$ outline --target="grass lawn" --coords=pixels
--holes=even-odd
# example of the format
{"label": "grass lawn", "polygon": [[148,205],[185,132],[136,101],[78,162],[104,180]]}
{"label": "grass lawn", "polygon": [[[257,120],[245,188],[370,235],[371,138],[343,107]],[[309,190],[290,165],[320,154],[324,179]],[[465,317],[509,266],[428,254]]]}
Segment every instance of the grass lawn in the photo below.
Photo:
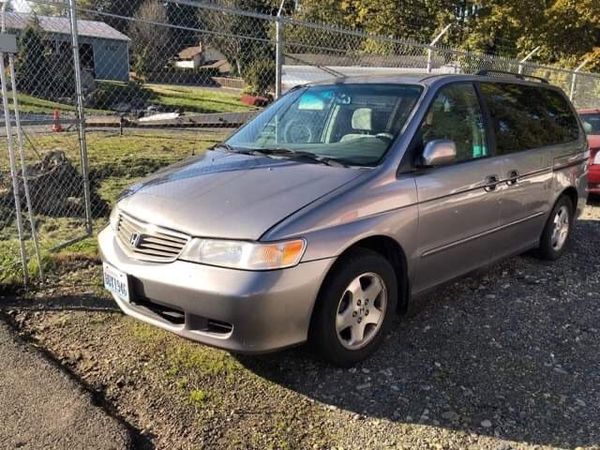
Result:
{"label": "grass lawn", "polygon": [[243,112],[255,109],[240,102],[240,94],[223,91],[216,89],[206,89],[184,86],[164,85],[148,84],[147,88],[156,94],[157,104],[186,111],[201,113],[222,112]]}
{"label": "grass lawn", "polygon": [[[75,113],[75,106],[65,104],[43,99],[26,94],[20,93],[18,97],[21,113],[40,114],[50,114],[56,109],[64,113]],[[11,104],[11,110],[13,110],[12,103]]]}
{"label": "grass lawn", "polygon": [[[182,110],[187,112],[198,113],[242,112],[254,109],[240,102],[240,94],[223,90],[189,86],[168,85],[160,84],[141,84],[107,81],[98,81],[92,101],[93,106],[86,109],[86,113],[96,115],[113,114],[115,106],[122,104],[129,104],[136,108],[151,105],[156,105],[168,110]],[[44,99],[26,94],[18,95],[22,114],[52,114],[55,109],[67,114],[75,112],[75,106]]]}
{"label": "grass lawn", "polygon": [[[211,146],[224,139],[230,130],[216,131],[206,130],[198,131],[174,129],[170,130],[142,130],[126,129],[124,137],[112,132],[91,131],[87,133],[89,167],[92,190],[111,207],[120,192],[129,185],[165,166],[193,155],[201,153]],[[69,240],[84,235],[85,225],[83,218],[53,217],[36,215],[40,241],[44,256],[43,264],[49,267],[64,258],[80,258],[97,259],[97,251],[95,235],[57,252],[49,252],[52,248]],[[2,224],[2,209],[0,209],[0,286],[19,282],[21,277],[19,261],[19,251],[15,221]],[[79,166],[79,156],[77,134],[73,132],[66,133],[47,133],[30,136],[31,143],[27,147],[28,162],[37,162],[33,147],[40,155],[54,149],[62,150],[75,166]],[[96,210],[94,216],[94,232],[99,231],[107,222],[107,209],[101,212]],[[8,163],[6,154],[0,154],[0,172],[7,173]],[[30,269],[34,274],[37,270],[36,264],[31,264]],[[31,255],[33,248],[30,241],[28,247]],[[0,181],[0,194],[2,194],[2,185]],[[52,195],[50,188],[47,195]]]}

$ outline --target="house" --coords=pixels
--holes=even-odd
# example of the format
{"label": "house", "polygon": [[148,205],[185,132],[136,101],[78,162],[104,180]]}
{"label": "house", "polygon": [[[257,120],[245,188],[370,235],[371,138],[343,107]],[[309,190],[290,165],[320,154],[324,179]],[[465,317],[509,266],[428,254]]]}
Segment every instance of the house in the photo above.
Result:
{"label": "house", "polygon": [[198,69],[202,67],[219,69],[220,73],[225,73],[229,71],[230,67],[227,63],[225,56],[218,50],[212,47],[201,45],[185,48],[179,52],[174,63],[175,67],[183,69]]}
{"label": "house", "polygon": [[[92,74],[95,79],[121,81],[128,81],[130,67],[129,54],[130,38],[102,21],[78,20],[78,33],[82,68],[87,72]],[[44,39],[55,47],[56,52],[66,52],[71,51],[70,19],[63,17],[37,16],[39,24],[45,35]],[[27,27],[33,18],[31,13],[6,12],[5,17],[7,29],[18,34]]]}
{"label": "house", "polygon": [[195,46],[182,49],[178,54],[177,60],[175,62],[175,67],[186,69],[196,69],[201,66],[204,61],[204,54],[202,46]]}

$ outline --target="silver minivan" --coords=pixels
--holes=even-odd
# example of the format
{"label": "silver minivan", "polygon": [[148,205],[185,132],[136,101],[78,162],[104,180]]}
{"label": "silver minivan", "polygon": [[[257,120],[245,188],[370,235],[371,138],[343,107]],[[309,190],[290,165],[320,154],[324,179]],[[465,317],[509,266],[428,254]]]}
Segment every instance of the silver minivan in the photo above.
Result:
{"label": "silver minivan", "polygon": [[574,222],[585,204],[589,150],[579,119],[563,92],[541,80],[528,81],[521,75],[489,73],[479,75],[391,76],[341,79],[294,88],[225,141],[205,153],[161,171],[124,191],[111,215],[110,225],[99,234],[105,284],[124,313],[193,340],[235,352],[261,353],[309,342],[327,361],[346,367],[371,355],[381,343],[395,313],[404,311],[411,297],[500,259],[532,250],[543,259],[556,260],[564,251]]}

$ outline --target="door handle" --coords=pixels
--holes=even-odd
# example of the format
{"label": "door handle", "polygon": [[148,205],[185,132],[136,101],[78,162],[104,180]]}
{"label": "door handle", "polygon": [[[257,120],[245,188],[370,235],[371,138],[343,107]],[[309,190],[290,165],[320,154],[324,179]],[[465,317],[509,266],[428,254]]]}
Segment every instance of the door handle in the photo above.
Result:
{"label": "door handle", "polygon": [[517,170],[513,170],[508,173],[507,182],[506,182],[508,186],[512,186],[518,183],[519,173]]}
{"label": "door handle", "polygon": [[497,185],[499,181],[499,177],[496,175],[491,175],[486,177],[485,182],[484,190],[487,192],[491,192],[496,190]]}

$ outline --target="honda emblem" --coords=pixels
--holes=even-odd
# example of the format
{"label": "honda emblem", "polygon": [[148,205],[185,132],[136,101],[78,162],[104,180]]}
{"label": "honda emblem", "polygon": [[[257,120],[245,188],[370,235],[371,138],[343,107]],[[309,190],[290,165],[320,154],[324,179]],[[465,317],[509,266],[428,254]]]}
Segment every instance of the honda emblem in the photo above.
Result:
{"label": "honda emblem", "polygon": [[130,238],[129,242],[132,248],[136,248],[139,246],[141,239],[141,235],[137,233],[132,233],[130,237]]}

